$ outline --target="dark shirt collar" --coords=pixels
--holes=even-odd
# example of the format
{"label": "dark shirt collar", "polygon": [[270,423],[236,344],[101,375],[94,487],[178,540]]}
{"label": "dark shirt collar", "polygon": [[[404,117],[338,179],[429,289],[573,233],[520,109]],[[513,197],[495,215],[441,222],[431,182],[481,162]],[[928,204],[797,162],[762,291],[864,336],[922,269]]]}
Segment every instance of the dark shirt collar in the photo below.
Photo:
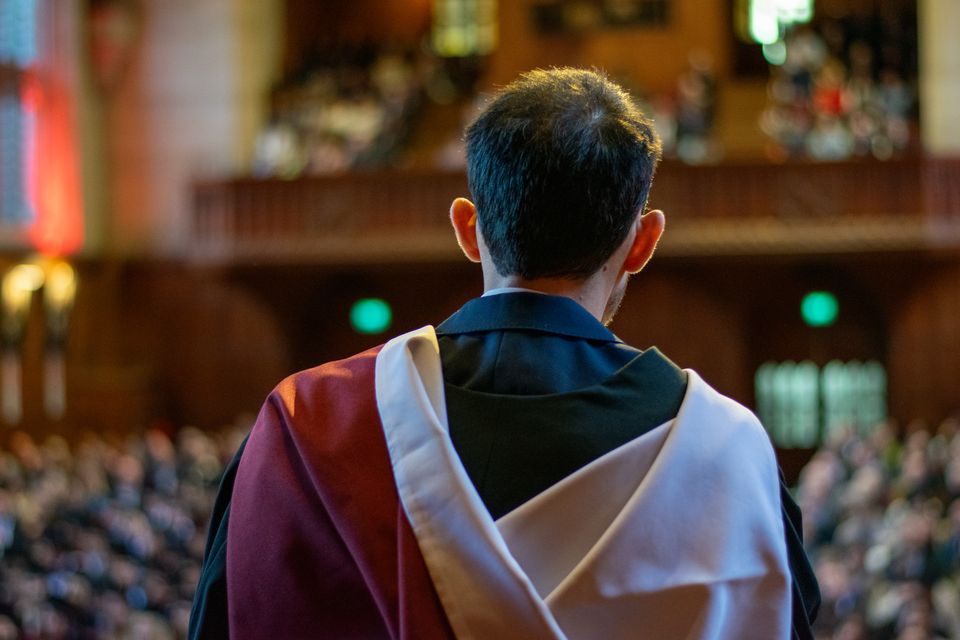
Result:
{"label": "dark shirt collar", "polygon": [[522,330],[537,331],[596,341],[621,342],[618,338],[577,302],[565,297],[529,292],[511,292],[473,299],[436,328],[438,334],[447,335],[477,332],[511,330]]}

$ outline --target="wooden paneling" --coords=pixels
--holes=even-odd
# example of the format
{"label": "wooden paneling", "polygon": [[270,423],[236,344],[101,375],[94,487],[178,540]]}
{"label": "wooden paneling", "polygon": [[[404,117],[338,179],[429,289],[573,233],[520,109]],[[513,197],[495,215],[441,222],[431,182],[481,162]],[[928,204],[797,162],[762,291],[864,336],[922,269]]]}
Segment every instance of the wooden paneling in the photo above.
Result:
{"label": "wooden paneling", "polygon": [[216,273],[175,262],[122,262],[97,260],[77,263],[79,282],[67,353],[67,415],[61,420],[50,420],[42,411],[43,318],[38,305],[30,320],[23,349],[24,363],[24,420],[20,426],[38,435],[57,433],[73,436],[86,430],[128,432],[143,428],[156,419],[211,429],[235,420],[238,415],[254,412],[271,388],[293,369],[291,350],[282,320],[285,308],[266,305],[258,293]]}
{"label": "wooden paneling", "polygon": [[447,217],[450,204],[455,197],[468,195],[465,176],[460,173],[408,172],[380,172],[376,173],[309,178],[293,181],[244,179],[199,184],[195,190],[191,253],[196,259],[207,262],[247,262],[257,260],[273,262],[334,263],[376,262],[436,258],[457,259],[456,245],[449,241],[451,233]]}
{"label": "wooden paneling", "polygon": [[743,402],[752,400],[752,373],[747,369],[748,351],[746,347],[745,314],[737,299],[723,296],[720,291],[710,290],[698,275],[699,269],[681,266],[663,267],[655,262],[632,281],[620,311],[610,328],[626,342],[641,348],[656,346],[681,367],[695,369],[717,389]]}
{"label": "wooden paneling", "polygon": [[890,368],[891,406],[894,414],[905,419],[922,418],[928,421],[938,421],[950,414],[960,412],[960,263],[951,265],[943,265],[925,279],[917,283],[914,292],[905,301],[902,307],[892,310],[893,322],[890,337]]}
{"label": "wooden paneling", "polygon": [[[463,261],[369,263],[360,265],[260,264],[218,269],[173,262],[91,262],[78,265],[81,282],[68,351],[68,415],[64,421],[48,422],[40,412],[42,317],[35,313],[25,346],[25,427],[36,433],[76,433],[85,429],[130,431],[159,418],[211,428],[257,409],[270,388],[290,372],[362,351],[400,332],[440,321],[482,290],[479,268]],[[632,283],[612,329],[626,341],[640,347],[656,346],[681,366],[695,368],[715,387],[752,407],[753,372],[765,360],[878,359],[888,366],[891,413],[904,423],[918,416],[934,423],[960,407],[960,259],[907,253],[841,256],[722,257],[657,257]],[[799,322],[798,299],[808,287],[829,288],[841,299],[841,321],[831,330],[810,329]],[[349,305],[367,295],[384,298],[393,306],[394,324],[382,335],[359,335],[349,327]]]}

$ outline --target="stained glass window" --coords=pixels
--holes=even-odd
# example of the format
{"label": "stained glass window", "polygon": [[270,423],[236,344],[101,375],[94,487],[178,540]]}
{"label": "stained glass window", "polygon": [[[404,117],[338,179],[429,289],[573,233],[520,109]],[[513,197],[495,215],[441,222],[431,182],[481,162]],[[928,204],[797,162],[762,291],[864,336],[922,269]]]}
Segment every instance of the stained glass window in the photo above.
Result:
{"label": "stained glass window", "polygon": [[30,205],[28,190],[28,160],[33,129],[33,115],[27,104],[24,93],[25,77],[37,59],[37,0],[0,0],[0,225],[21,224],[32,219],[33,215]]}

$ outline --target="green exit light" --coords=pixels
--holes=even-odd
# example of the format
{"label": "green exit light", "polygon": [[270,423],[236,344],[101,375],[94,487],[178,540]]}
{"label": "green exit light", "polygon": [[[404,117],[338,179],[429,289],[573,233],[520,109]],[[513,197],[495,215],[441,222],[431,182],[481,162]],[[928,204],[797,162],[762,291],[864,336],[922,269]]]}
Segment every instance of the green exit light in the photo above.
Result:
{"label": "green exit light", "polygon": [[362,334],[379,334],[388,329],[392,320],[392,309],[386,301],[378,298],[366,298],[356,301],[352,306],[350,312],[350,321],[354,330]]}
{"label": "green exit light", "polygon": [[837,299],[832,293],[825,291],[811,291],[804,296],[801,303],[801,316],[806,324],[813,327],[824,327],[832,325],[837,319],[839,308]]}

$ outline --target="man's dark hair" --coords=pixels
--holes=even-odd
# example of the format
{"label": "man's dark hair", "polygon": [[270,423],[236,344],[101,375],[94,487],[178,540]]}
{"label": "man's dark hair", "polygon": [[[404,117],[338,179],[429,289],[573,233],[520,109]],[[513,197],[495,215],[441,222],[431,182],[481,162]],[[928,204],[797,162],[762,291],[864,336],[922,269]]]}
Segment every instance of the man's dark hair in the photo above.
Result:
{"label": "man's dark hair", "polygon": [[501,91],[466,132],[467,166],[470,191],[478,212],[478,225],[498,273],[531,279],[545,277],[585,278],[597,271],[624,240],[636,216],[645,205],[662,146],[651,126],[627,92],[597,71],[570,68],[529,71]]}

